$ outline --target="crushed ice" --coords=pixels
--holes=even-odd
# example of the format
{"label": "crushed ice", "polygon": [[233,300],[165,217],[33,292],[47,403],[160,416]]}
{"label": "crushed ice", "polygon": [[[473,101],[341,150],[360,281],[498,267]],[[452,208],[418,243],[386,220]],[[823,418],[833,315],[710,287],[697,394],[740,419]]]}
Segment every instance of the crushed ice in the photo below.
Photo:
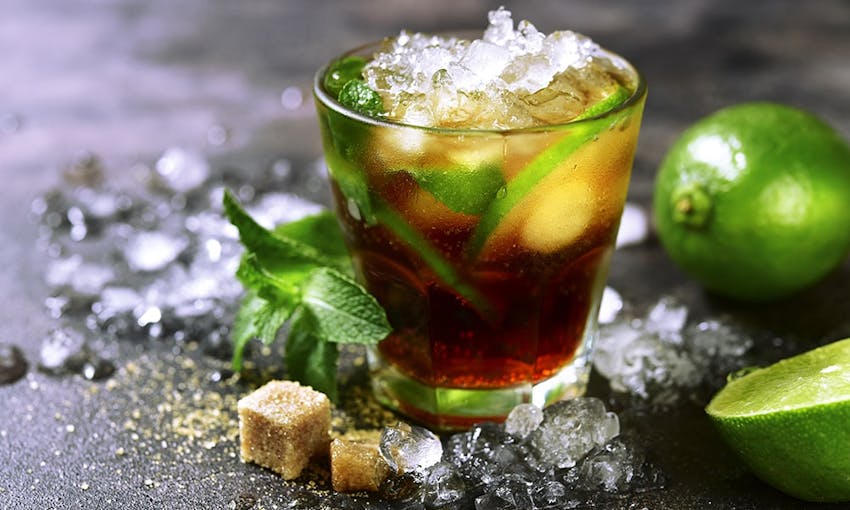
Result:
{"label": "crushed ice", "polygon": [[417,125],[503,129],[564,122],[581,112],[590,102],[600,100],[594,94],[608,90],[618,82],[616,64],[609,60],[597,44],[585,36],[571,31],[556,31],[548,35],[540,32],[528,21],[520,21],[515,27],[510,11],[500,8],[489,13],[489,24],[481,39],[473,40],[403,31],[384,46],[364,68],[363,75],[369,87],[381,94],[390,118]]}
{"label": "crushed ice", "polygon": [[578,398],[541,409],[531,404],[521,404],[513,410],[505,424],[486,422],[473,426],[469,431],[448,436],[442,449],[429,435],[398,433],[398,428],[387,428],[380,449],[415,452],[408,461],[419,465],[416,469],[391,476],[380,489],[384,497],[405,503],[404,508],[549,509],[602,505],[621,495],[657,489],[664,483],[659,471],[645,459],[643,452],[630,439],[620,436],[617,415],[607,410],[600,400],[593,398]]}
{"label": "crushed ice", "polygon": [[[595,343],[593,356],[595,370],[609,380],[610,388],[616,392],[629,394],[657,405],[671,405],[683,398],[699,398],[700,391],[716,390],[709,379],[718,374],[729,373],[748,365],[746,355],[753,345],[753,340],[725,319],[707,318],[696,321],[690,320],[688,308],[673,297],[663,295],[650,309],[645,317],[637,317],[630,313],[610,314],[610,302],[607,309],[603,299],[602,309],[609,312],[605,321],[601,321],[599,337]],[[621,297],[617,296],[619,310],[624,308]]]}
{"label": "crushed ice", "polygon": [[[43,339],[39,369],[52,374],[76,373],[91,380],[109,376],[115,368],[90,350],[88,339],[110,337],[196,339],[210,355],[229,357],[229,344],[226,340],[242,289],[234,275],[242,252],[235,229],[223,216],[221,203],[224,187],[238,189],[249,210],[269,226],[298,219],[323,209],[317,202],[276,191],[290,187],[306,187],[295,179],[321,179],[320,170],[313,161],[305,162],[306,171],[291,171],[294,162],[279,158],[268,171],[255,177],[241,173],[232,176],[233,170],[215,170],[201,153],[182,148],[170,148],[151,167],[141,164],[132,168],[138,178],[150,185],[119,188],[109,185],[98,157],[87,153],[65,171],[63,185],[33,200],[30,211],[40,221],[39,245],[49,257],[44,276],[50,293],[44,304],[51,318],[85,326],[78,329],[58,325]],[[327,197],[314,192],[317,201],[327,202]]]}

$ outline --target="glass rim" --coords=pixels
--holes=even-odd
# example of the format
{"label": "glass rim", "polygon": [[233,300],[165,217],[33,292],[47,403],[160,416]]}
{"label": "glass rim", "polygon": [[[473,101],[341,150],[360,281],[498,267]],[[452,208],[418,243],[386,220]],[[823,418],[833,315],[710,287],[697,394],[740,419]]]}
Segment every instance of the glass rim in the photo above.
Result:
{"label": "glass rim", "polygon": [[[575,119],[561,123],[515,128],[457,128],[419,125],[368,116],[344,106],[324,90],[322,84],[323,78],[332,63],[346,57],[361,54],[371,48],[376,48],[390,39],[390,37],[358,46],[333,58],[315,73],[313,81],[313,95],[323,105],[342,115],[366,124],[385,127],[414,129],[430,132],[462,135],[503,135],[513,133],[531,133],[567,129],[577,125],[587,124],[606,118],[612,117],[638,104],[647,93],[647,85],[643,74],[629,61],[620,55],[602,47],[599,49],[618,64],[622,64],[636,79],[637,84],[631,96],[614,107],[599,114],[581,119]],[[457,35],[458,32],[434,34],[444,36]]]}

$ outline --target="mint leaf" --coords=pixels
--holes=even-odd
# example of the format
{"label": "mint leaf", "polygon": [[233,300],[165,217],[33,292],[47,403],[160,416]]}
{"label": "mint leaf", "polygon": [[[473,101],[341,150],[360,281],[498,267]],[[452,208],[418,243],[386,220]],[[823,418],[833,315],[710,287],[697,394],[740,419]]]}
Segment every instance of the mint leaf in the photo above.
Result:
{"label": "mint leaf", "polygon": [[286,279],[269,272],[263,267],[254,253],[248,252],[243,255],[237,270],[236,276],[247,289],[252,289],[260,298],[291,308],[296,304],[299,298],[300,290],[299,286],[309,273],[309,270],[288,273]]}
{"label": "mint leaf", "polygon": [[349,253],[345,244],[342,232],[335,214],[329,210],[324,212],[305,217],[299,220],[277,226],[274,231],[277,236],[288,238],[312,247],[322,254],[330,261],[334,263],[334,267],[347,274],[354,274]]}
{"label": "mint leaf", "polygon": [[234,370],[241,370],[244,349],[248,341],[254,338],[258,338],[267,345],[273,343],[278,331],[289,317],[291,310],[261,298],[254,292],[250,291],[244,296],[234,322],[233,333],[233,351],[232,363]]}
{"label": "mint leaf", "polygon": [[366,63],[364,58],[356,56],[349,56],[336,61],[330,65],[323,79],[323,85],[326,91],[330,93],[334,98],[338,98],[341,90],[345,84],[352,80],[358,79],[362,79],[362,70]]}
{"label": "mint leaf", "polygon": [[338,96],[338,102],[344,106],[359,113],[372,117],[379,117],[384,113],[383,102],[380,95],[375,91],[368,87],[364,81],[357,79],[352,79],[343,85]]}
{"label": "mint leaf", "polygon": [[421,187],[429,192],[439,201],[455,212],[476,215],[480,214],[486,209],[496,196],[498,192],[505,184],[504,178],[498,166],[492,165],[484,165],[475,169],[456,168],[447,170],[426,169],[406,170],[411,174]]}
{"label": "mint leaf", "polygon": [[325,256],[315,248],[288,238],[277,236],[257,223],[242,207],[230,191],[226,189],[223,202],[225,211],[230,221],[239,229],[240,239],[248,251],[254,254],[261,265],[270,272],[284,274],[293,272],[302,273],[317,265],[334,265],[333,261]]}
{"label": "mint leaf", "polygon": [[338,349],[336,344],[326,342],[315,333],[317,329],[316,321],[307,308],[299,307],[292,316],[289,333],[285,346],[285,360],[289,377],[308,385],[328,395],[331,400],[336,401],[337,397],[337,380],[336,373],[337,369]]}
{"label": "mint leaf", "polygon": [[385,313],[374,297],[352,279],[331,268],[324,267],[313,270],[303,284],[302,306],[308,310],[315,319],[315,335],[326,341],[337,343],[352,343],[375,344],[387,336],[392,330]]}
{"label": "mint leaf", "polygon": [[228,190],[224,197],[225,210],[232,223],[239,229],[240,237],[246,249],[236,275],[248,290],[235,319],[232,338],[234,346],[233,365],[235,370],[241,370],[244,348],[249,340],[256,337],[268,344],[274,342],[280,329],[290,320],[289,331],[285,348],[285,360],[290,377],[326,393],[332,400],[337,398],[336,377],[338,343],[376,343],[392,332],[385,313],[375,298],[345,273],[354,273],[339,226],[334,217],[327,212],[277,227],[273,233],[259,225],[245,211]]}

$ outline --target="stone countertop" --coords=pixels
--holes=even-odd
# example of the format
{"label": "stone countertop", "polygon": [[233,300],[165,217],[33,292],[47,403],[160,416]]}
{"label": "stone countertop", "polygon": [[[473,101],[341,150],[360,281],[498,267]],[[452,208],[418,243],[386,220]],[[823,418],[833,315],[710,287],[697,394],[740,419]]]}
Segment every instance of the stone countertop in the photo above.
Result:
{"label": "stone countertop", "polygon": [[[0,243],[0,341],[20,346],[31,365],[27,377],[0,389],[0,508],[286,508],[295,499],[309,500],[321,486],[321,475],[300,483],[283,483],[273,473],[239,462],[231,414],[211,418],[207,410],[232,408],[247,384],[218,385],[215,377],[227,364],[187,344],[118,342],[104,347],[119,370],[107,382],[91,382],[78,377],[51,377],[34,370],[41,338],[58,323],[43,309],[48,290],[42,279],[47,255],[37,248],[37,225],[28,213],[32,199],[61,184],[61,171],[86,150],[103,160],[108,180],[132,184],[133,168],[151,164],[170,146],[192,147],[208,155],[214,166],[235,168],[249,176],[266,172],[275,160],[316,161],[321,152],[309,89],[314,69],[341,51],[399,31],[479,28],[495,2],[328,2],[249,0],[243,2],[140,0],[109,2],[4,0],[0,25]],[[529,18],[544,32],[569,26],[628,57],[645,75],[650,90],[628,199],[648,208],[655,170],[675,136],[696,119],[723,106],[756,99],[783,102],[813,111],[850,139],[850,4],[843,1],[701,1],[587,2],[538,1],[511,5],[516,19]],[[781,338],[783,343],[757,345],[754,350],[764,363],[850,334],[850,260],[818,287],[781,303],[747,307],[708,296],[674,267],[655,239],[617,252],[609,281],[636,310],[644,310],[664,295],[676,296],[698,316],[731,315],[766,339]],[[669,478],[666,488],[615,501],[620,508],[800,508],[802,504],[764,485],[747,472],[721,442],[696,403],[685,402],[664,411],[625,411],[627,427],[645,441],[653,460]],[[606,381],[594,377],[589,393],[609,400]],[[325,192],[308,186],[297,191],[313,200],[326,201]],[[193,430],[216,430],[215,437],[197,437]],[[355,385],[363,386],[362,374],[352,368]]]}

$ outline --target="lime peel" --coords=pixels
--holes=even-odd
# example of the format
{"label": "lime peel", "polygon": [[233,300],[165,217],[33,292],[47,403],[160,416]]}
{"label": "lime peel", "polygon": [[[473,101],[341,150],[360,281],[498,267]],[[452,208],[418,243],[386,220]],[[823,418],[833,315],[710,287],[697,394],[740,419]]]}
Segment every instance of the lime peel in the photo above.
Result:
{"label": "lime peel", "polygon": [[710,402],[706,410],[723,438],[761,479],[786,493],[804,500],[826,502],[850,501],[850,412],[850,337],[781,361],[731,381]]}

